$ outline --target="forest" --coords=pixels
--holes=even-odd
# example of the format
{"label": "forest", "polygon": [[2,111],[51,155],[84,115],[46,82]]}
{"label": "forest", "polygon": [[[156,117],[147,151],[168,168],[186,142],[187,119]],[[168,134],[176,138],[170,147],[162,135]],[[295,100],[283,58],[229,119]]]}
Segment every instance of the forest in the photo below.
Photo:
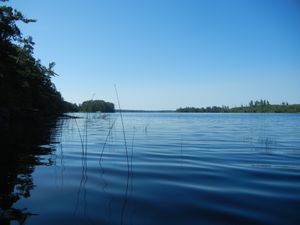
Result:
{"label": "forest", "polygon": [[67,112],[115,112],[115,107],[113,103],[104,101],[105,100],[87,100],[89,101],[85,101],[78,105],[74,103],[64,102],[64,111]]}
{"label": "forest", "polygon": [[290,104],[286,102],[284,102],[280,104],[270,104],[268,100],[257,100],[255,101],[251,100],[248,105],[242,105],[238,107],[234,107],[230,108],[229,106],[219,106],[205,107],[207,108],[201,107],[202,108],[190,107],[179,108],[175,111],[177,112],[183,112],[204,113],[299,113],[300,111],[300,104]]}
{"label": "forest", "polygon": [[[32,37],[28,36],[24,36],[18,26],[19,22],[27,24],[36,22],[36,20],[26,18],[21,12],[9,6],[1,5],[0,8],[0,122],[6,125],[10,121],[19,117],[34,117],[41,116],[46,117],[53,116],[57,116],[65,112],[84,111],[95,111],[114,112],[114,104],[103,101],[90,101],[84,102],[79,106],[64,100],[61,94],[56,88],[51,78],[58,75],[54,70],[55,63],[51,62],[46,66],[42,64],[40,59],[36,59],[34,55],[34,42]],[[2,3],[8,0],[1,0]]]}
{"label": "forest", "polygon": [[1,6],[0,9],[0,112],[12,115],[17,115],[26,112],[38,112],[44,115],[56,115],[63,112],[63,106],[64,102],[62,97],[51,80],[51,78],[58,75],[54,71],[55,62],[51,62],[48,66],[42,65],[41,60],[34,58],[34,44],[32,36],[24,37],[17,24],[21,22],[28,24],[36,21],[25,17],[24,17],[22,13],[8,6]]}

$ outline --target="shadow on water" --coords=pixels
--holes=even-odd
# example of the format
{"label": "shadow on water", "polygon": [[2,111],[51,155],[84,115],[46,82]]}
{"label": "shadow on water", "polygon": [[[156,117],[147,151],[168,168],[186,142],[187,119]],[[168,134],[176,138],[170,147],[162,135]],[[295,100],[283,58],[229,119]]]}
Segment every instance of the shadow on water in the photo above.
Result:
{"label": "shadow on water", "polygon": [[[53,162],[55,167],[55,176],[56,178],[60,177],[60,186],[62,191],[64,186],[64,181],[65,165],[65,159],[63,145],[63,133],[64,129],[69,126],[69,120],[63,119],[57,121],[56,130],[56,136],[58,139],[58,141],[56,147],[55,147],[58,154],[52,154],[54,159],[53,158]],[[57,167],[60,167],[60,176],[57,175]],[[51,141],[52,143],[54,142],[52,141]]]}
{"label": "shadow on water", "polygon": [[[34,188],[32,176],[36,166],[41,165],[52,165],[53,163],[52,159],[42,160],[41,157],[52,153],[53,149],[49,147],[53,133],[53,128],[57,127],[57,118],[46,119],[37,115],[33,117],[24,115],[22,118],[12,119],[9,126],[0,128],[0,147],[1,151],[0,166],[0,224],[7,225],[12,224],[24,224],[28,217],[36,215],[34,212],[30,212],[27,208],[23,209],[15,208],[14,205],[20,199],[30,197],[30,193]],[[49,146],[47,147],[37,147],[39,146]]]}

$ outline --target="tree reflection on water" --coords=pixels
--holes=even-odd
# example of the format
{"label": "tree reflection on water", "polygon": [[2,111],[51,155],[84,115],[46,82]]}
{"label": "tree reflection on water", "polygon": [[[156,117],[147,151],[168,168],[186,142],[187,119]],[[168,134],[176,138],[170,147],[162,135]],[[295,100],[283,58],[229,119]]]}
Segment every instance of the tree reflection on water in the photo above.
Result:
{"label": "tree reflection on water", "polygon": [[[52,165],[53,161],[50,159],[46,161],[41,161],[41,156],[50,155],[53,150],[49,146],[51,139],[51,134],[53,129],[56,125],[56,119],[47,120],[40,118],[31,119],[25,118],[24,118],[13,121],[8,129],[8,127],[0,129],[0,147],[1,151],[0,164],[0,224],[7,225],[11,224],[14,221],[20,224],[24,224],[28,217],[37,215],[25,209],[19,209],[14,207],[15,203],[20,199],[30,197],[30,193],[34,188],[34,184],[32,178],[32,174],[36,165]],[[42,145],[49,147],[38,147]]]}

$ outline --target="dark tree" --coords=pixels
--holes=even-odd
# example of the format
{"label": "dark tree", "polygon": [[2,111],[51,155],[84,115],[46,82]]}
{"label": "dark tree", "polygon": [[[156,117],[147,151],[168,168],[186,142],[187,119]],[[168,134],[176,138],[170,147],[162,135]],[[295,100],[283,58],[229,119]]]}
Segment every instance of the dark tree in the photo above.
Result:
{"label": "dark tree", "polygon": [[37,59],[33,56],[34,44],[32,37],[24,37],[17,25],[17,22],[30,23],[36,21],[31,19],[27,19],[20,11],[16,10],[9,6],[0,6],[0,111],[7,111],[11,114],[20,114],[26,111],[32,111],[39,112],[43,114],[59,114],[63,108],[63,100],[60,93],[56,90],[55,85],[51,82],[51,77],[57,74],[53,71],[54,63],[50,63],[48,67],[42,65],[40,60]]}
{"label": "dark tree", "polygon": [[80,106],[80,111],[87,112],[98,112],[96,111],[105,112],[114,112],[115,110],[114,104],[109,102],[106,102],[102,100],[90,100],[83,102]]}

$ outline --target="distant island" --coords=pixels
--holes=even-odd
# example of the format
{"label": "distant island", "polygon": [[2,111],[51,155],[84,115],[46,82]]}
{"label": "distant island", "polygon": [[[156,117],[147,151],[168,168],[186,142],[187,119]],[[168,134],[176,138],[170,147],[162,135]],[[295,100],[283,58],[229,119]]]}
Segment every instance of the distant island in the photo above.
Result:
{"label": "distant island", "polygon": [[205,107],[207,108],[201,107],[203,108],[190,107],[178,108],[175,112],[194,113],[299,113],[300,111],[300,104],[290,104],[286,102],[284,102],[281,104],[270,104],[268,100],[260,100],[255,101],[251,100],[248,105],[242,105],[238,107],[234,107],[230,108],[229,106],[219,106]]}
{"label": "distant island", "polygon": [[66,102],[64,104],[64,112],[107,112],[105,113],[111,112],[115,112],[115,107],[113,103],[104,101],[105,100],[87,100],[89,101],[85,101],[78,105],[74,103]]}
{"label": "distant island", "polygon": [[26,18],[21,12],[9,6],[0,5],[0,24],[1,22],[0,33],[0,128],[10,128],[14,123],[21,127],[21,122],[57,117],[66,112],[94,112],[98,111],[105,112],[115,112],[114,105],[115,104],[101,100],[94,100],[86,101],[79,105],[65,101],[61,94],[56,88],[51,78],[58,75],[54,70],[55,63],[51,62],[48,66],[42,65],[41,60],[34,57],[34,43],[32,37],[24,37],[18,26],[20,22],[27,24],[36,20]]}

